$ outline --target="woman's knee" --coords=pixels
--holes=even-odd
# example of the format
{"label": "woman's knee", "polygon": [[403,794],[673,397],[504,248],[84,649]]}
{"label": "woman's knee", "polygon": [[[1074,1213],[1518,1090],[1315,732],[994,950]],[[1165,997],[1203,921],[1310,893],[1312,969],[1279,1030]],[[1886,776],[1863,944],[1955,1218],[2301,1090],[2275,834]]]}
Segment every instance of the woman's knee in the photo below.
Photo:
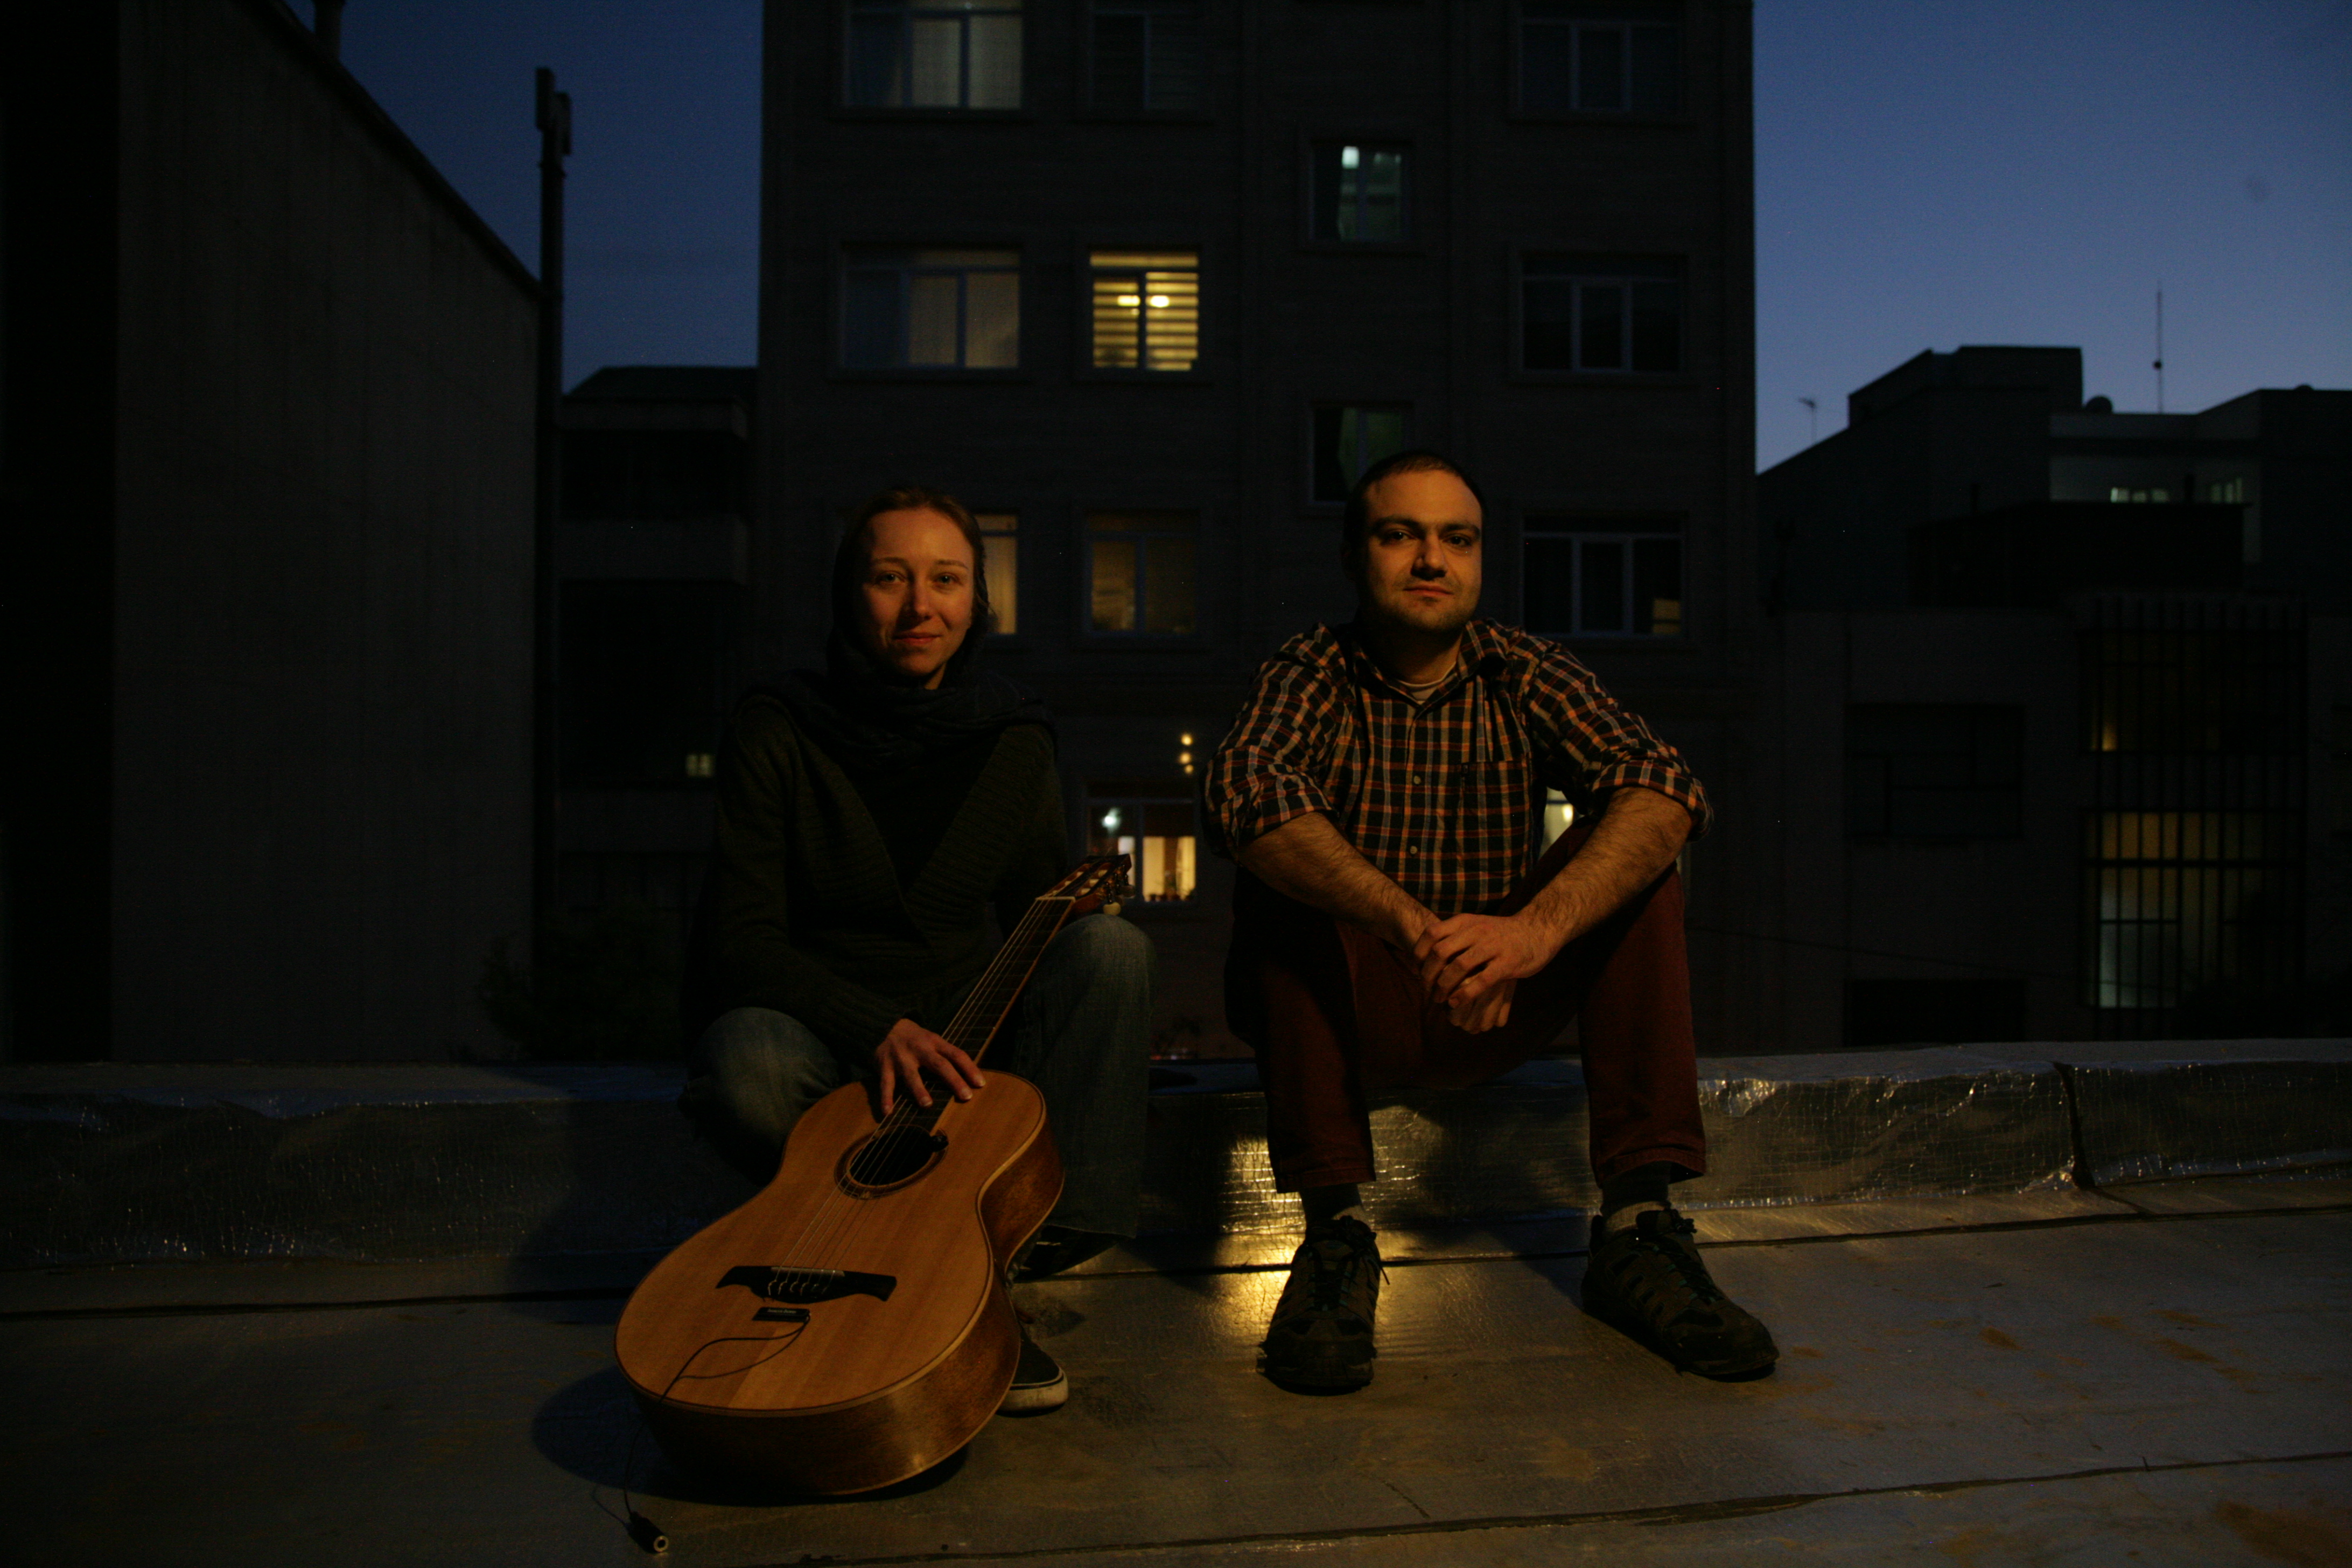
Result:
{"label": "woman's knee", "polygon": [[763,1133],[781,1134],[802,1110],[842,1082],[842,1072],[829,1047],[796,1018],[771,1008],[740,1007],[720,1016],[704,1031],[696,1054],[721,1104],[739,1122]]}
{"label": "woman's knee", "polygon": [[1061,955],[1066,963],[1109,979],[1148,985],[1157,960],[1150,938],[1135,924],[1117,916],[1097,913],[1072,922],[1055,938],[1055,948],[1066,948]]}

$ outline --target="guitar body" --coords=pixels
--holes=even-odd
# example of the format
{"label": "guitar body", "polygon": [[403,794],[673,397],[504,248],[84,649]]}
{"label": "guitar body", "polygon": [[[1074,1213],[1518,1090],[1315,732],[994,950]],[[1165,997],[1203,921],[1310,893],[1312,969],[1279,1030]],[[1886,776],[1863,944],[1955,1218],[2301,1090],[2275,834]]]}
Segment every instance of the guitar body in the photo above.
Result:
{"label": "guitar body", "polygon": [[793,1129],[777,1176],[754,1198],[681,1244],[635,1290],[616,1329],[615,1353],[657,1442],[680,1466],[743,1475],[825,1495],[874,1489],[916,1475],[962,1447],[993,1414],[1010,1385],[1019,1352],[1019,1328],[1003,1284],[1008,1260],[1047,1216],[1062,1188],[1061,1168],[1037,1089],[1012,1074],[994,1073],[969,1102],[948,1102],[929,1128],[877,1131],[866,1087],[848,1085],[814,1104]]}

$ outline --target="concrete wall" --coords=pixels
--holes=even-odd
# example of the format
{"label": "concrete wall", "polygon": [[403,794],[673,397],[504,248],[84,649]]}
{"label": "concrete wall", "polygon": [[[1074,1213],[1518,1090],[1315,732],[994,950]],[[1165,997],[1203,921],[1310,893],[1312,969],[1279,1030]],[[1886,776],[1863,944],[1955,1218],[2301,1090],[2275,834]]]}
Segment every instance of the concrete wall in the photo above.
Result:
{"label": "concrete wall", "polygon": [[[1843,1045],[1846,982],[1855,980],[2025,977],[2024,1038],[2069,1039],[2088,1034],[2089,1017],[2078,1000],[2074,969],[2081,923],[2081,756],[2078,744],[2075,631],[2064,614],[2026,611],[1795,612],[1788,616],[1780,762],[1790,805],[1784,833],[1787,921],[1782,931],[1786,1050],[1831,1050]],[[2011,704],[2024,709],[2022,830],[2015,838],[1849,840],[1847,834],[1845,709],[1849,703]]]}
{"label": "concrete wall", "polygon": [[138,1058],[433,1059],[499,1048],[470,995],[486,951],[528,928],[533,290],[527,275],[284,8],[254,0],[135,0],[121,6],[113,929],[114,1054]]}

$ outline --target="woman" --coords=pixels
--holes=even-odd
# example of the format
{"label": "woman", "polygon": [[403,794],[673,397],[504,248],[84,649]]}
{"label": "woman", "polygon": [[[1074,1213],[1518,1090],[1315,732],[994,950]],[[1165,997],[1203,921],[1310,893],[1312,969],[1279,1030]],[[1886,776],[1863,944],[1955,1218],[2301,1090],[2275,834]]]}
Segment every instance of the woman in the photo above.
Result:
{"label": "woman", "polygon": [[[716,846],[689,963],[689,1019],[700,1027],[684,1108],[745,1168],[765,1179],[798,1115],[821,1096],[853,1079],[871,1080],[886,1110],[903,1093],[928,1106],[936,1091],[966,1099],[983,1083],[981,1068],[938,1033],[989,960],[988,905],[1004,929],[1066,868],[1066,837],[1047,714],[1034,696],[976,666],[988,622],[982,539],[971,514],[951,496],[898,488],[862,507],[835,556],[826,674],[795,673],[777,688],[754,689],[736,710],[719,772]],[[1150,948],[1139,931],[1113,916],[1074,921],[1047,949],[988,1063],[1033,1079],[1043,1091],[1065,1170],[1065,1194],[1026,1261],[1032,1275],[1068,1267],[1134,1231],[1146,1088]],[[1051,1409],[1066,1396],[1060,1369],[1028,1345],[1005,1409]]]}

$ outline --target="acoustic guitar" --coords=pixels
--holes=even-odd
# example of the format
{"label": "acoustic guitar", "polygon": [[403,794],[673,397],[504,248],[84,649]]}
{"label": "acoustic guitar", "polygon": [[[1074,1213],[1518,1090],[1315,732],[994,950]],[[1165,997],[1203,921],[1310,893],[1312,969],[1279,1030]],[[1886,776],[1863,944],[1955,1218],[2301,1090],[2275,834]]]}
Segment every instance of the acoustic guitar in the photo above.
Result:
{"label": "acoustic guitar", "polygon": [[[961,1102],[935,1085],[926,1109],[901,1088],[896,1108],[877,1121],[868,1085],[848,1084],[811,1106],[791,1131],[778,1173],[758,1195],[678,1246],[635,1289],[616,1329],[615,1355],[657,1442],[682,1467],[737,1474],[825,1495],[866,1490],[910,1478],[961,1448],[992,1415],[1009,1388],[1019,1353],[1019,1329],[1004,1284],[1008,1261],[1044,1221],[1060,1194],[1063,1176],[1039,1090],[1013,1074],[990,1073],[986,1086]],[[1046,945],[1067,921],[1116,897],[1129,858],[1090,858],[1029,907],[942,1035],[978,1060],[996,1036]]]}

